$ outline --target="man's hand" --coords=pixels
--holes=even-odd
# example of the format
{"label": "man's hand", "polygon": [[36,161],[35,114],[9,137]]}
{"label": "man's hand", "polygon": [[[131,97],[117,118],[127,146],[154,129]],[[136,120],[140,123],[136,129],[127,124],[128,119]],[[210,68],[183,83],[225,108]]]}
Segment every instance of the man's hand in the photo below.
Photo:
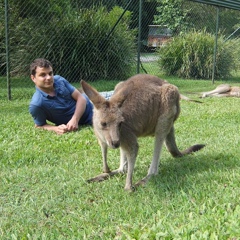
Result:
{"label": "man's hand", "polygon": [[36,128],[45,129],[43,130],[53,131],[58,134],[63,134],[69,132],[67,125],[63,124],[62,124],[58,126],[50,125],[51,124],[46,124],[42,126],[35,125]]}
{"label": "man's hand", "polygon": [[86,100],[82,94],[77,90],[75,89],[73,93],[72,94],[73,99],[76,101],[76,106],[75,111],[71,119],[67,124],[68,131],[76,131],[78,128],[79,121],[82,116],[83,115],[86,108]]}
{"label": "man's hand", "polygon": [[68,131],[76,131],[78,128],[78,120],[73,116],[71,120],[68,122],[66,126],[67,126]]}
{"label": "man's hand", "polygon": [[55,127],[55,132],[58,134],[63,134],[69,132],[67,125],[63,124],[60,125]]}

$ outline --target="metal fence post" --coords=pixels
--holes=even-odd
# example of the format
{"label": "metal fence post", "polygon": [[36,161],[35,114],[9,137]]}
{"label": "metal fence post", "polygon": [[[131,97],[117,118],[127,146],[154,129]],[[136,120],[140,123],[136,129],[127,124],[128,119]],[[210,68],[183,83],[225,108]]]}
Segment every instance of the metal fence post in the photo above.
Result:
{"label": "metal fence post", "polygon": [[214,85],[215,72],[216,66],[216,62],[217,46],[218,37],[219,25],[219,7],[217,7],[217,13],[216,26],[215,41],[214,50],[213,63],[212,78],[212,82]]}
{"label": "metal fence post", "polygon": [[141,43],[141,30],[142,14],[142,0],[139,0],[139,14],[138,29],[138,42],[137,57],[137,73],[141,72],[140,71],[140,59]]}
{"label": "metal fence post", "polygon": [[10,70],[9,53],[9,27],[8,22],[9,24],[8,9],[8,0],[5,0],[5,36],[6,52],[6,66],[7,82],[8,99],[9,100],[11,100],[11,87],[10,74]]}

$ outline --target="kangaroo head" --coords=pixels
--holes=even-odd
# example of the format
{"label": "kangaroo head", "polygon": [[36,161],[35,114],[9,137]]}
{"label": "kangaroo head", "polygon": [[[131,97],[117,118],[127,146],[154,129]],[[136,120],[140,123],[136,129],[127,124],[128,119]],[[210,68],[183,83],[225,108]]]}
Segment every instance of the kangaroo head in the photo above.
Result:
{"label": "kangaroo head", "polygon": [[84,81],[80,82],[85,93],[93,103],[94,107],[93,124],[94,130],[100,141],[105,142],[109,147],[114,148],[119,148],[121,141],[120,137],[121,135],[121,126],[124,121],[124,118],[121,111],[121,107],[125,100],[130,90],[130,87],[126,90],[122,89],[113,95],[110,100],[107,100],[98,93],[98,91]]}

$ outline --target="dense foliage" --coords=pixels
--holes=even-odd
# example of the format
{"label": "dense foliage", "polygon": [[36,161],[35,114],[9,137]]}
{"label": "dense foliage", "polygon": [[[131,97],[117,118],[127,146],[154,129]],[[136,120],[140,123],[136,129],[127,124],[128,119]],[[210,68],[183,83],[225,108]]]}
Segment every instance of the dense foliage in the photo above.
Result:
{"label": "dense foliage", "polygon": [[[137,35],[134,29],[138,26],[140,15],[141,17],[141,39],[144,46],[147,42],[149,25],[154,24],[165,25],[173,30],[175,37],[192,29],[198,31],[205,28],[208,33],[214,34],[216,29],[216,7],[185,0],[147,0],[142,2],[142,11],[139,15],[139,0],[133,0],[52,0],[48,1],[28,0],[8,0],[9,6],[9,18],[7,22],[9,26],[9,48],[11,76],[27,76],[30,62],[37,57],[45,57],[54,63],[55,73],[63,75],[71,81],[79,81],[80,78],[88,79],[122,79],[134,73],[136,64],[135,58],[136,53],[135,42]],[[240,33],[237,29],[240,16],[239,11],[220,8],[219,19],[220,30],[227,37],[236,37]],[[3,0],[0,4],[0,76],[6,76],[6,64],[5,27],[5,3]],[[124,10],[128,10],[122,19],[118,22],[119,18]],[[112,31],[118,21],[116,28]]]}
{"label": "dense foliage", "polygon": [[13,75],[24,75],[28,74],[28,67],[32,60],[39,57],[43,57],[49,59],[54,65],[55,72],[62,75],[71,81],[78,81],[82,78],[88,80],[104,78],[115,78],[122,79],[129,75],[131,70],[135,49],[135,31],[130,29],[131,13],[127,11],[113,32],[112,29],[122,13],[123,9],[119,7],[113,7],[110,12],[103,6],[79,9],[71,7],[67,2],[61,1],[57,3],[49,3],[50,8],[43,8],[40,3],[28,5],[31,11],[22,10],[18,5],[20,2],[14,6],[12,19],[16,20],[11,22],[11,71]]}
{"label": "dense foliage", "polygon": [[[213,35],[204,31],[191,31],[191,32],[174,37],[167,45],[159,49],[160,56],[159,61],[160,67],[164,70],[166,74],[185,78],[204,79],[209,79],[212,77],[213,67],[213,55],[214,43],[215,39]],[[239,65],[239,40],[224,41],[224,36],[219,36],[218,41],[218,49],[216,59],[215,78],[224,78],[229,77],[232,71],[237,69]]]}
{"label": "dense foliage", "polygon": [[186,19],[187,11],[187,9],[182,8],[183,4],[183,0],[175,0],[171,1],[167,0],[158,0],[159,4],[157,8],[158,13],[155,17],[155,23],[157,24],[164,25],[171,29],[175,34],[179,33],[182,30],[188,26]]}
{"label": "dense foliage", "polygon": [[[156,0],[158,4],[156,8],[157,12],[154,17],[155,17],[154,22],[155,24],[164,25],[171,29],[175,35],[184,32],[194,29],[198,31],[204,29],[208,32],[215,33],[216,29],[217,13],[216,7],[211,5],[201,4],[197,4],[196,2],[185,0]],[[224,32],[225,35],[228,36],[234,32],[237,28],[239,21],[240,15],[239,11],[232,10],[230,9],[220,8],[219,13],[219,27],[221,32]],[[240,34],[240,32],[236,32],[235,36]]]}

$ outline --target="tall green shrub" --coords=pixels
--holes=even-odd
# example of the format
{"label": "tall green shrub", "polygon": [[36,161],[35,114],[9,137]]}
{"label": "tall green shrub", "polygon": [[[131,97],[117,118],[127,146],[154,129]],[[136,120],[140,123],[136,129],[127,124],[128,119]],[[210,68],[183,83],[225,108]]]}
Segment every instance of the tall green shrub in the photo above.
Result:
{"label": "tall green shrub", "polygon": [[[185,34],[175,37],[165,46],[159,49],[158,52],[160,56],[159,61],[160,68],[168,75],[173,75],[184,78],[206,79],[210,79],[212,77],[213,65],[213,56],[215,36],[204,31],[192,31]],[[223,36],[218,36],[218,46],[216,63],[215,78],[225,78],[230,76],[232,71],[238,68],[239,64],[239,58],[238,60],[239,52],[239,40],[233,40],[225,42]]]}
{"label": "tall green shrub", "polygon": [[[105,7],[103,7],[77,10],[69,7],[67,11],[63,14],[55,16],[51,14],[51,21],[45,22],[32,17],[22,19],[15,30],[13,40],[15,39],[13,48],[12,61],[12,73],[17,75],[28,74],[28,67],[30,63],[34,58],[43,57],[48,59],[53,63],[56,74],[60,74],[71,81],[78,81],[81,79],[89,80],[118,78],[123,79],[130,75],[134,58],[135,46],[134,42],[135,36],[134,30],[129,30],[129,26],[131,18],[131,13],[127,11],[110,36],[107,36],[122,13],[123,9],[119,7],[114,7],[109,13]],[[15,44],[18,42],[22,44]]]}

